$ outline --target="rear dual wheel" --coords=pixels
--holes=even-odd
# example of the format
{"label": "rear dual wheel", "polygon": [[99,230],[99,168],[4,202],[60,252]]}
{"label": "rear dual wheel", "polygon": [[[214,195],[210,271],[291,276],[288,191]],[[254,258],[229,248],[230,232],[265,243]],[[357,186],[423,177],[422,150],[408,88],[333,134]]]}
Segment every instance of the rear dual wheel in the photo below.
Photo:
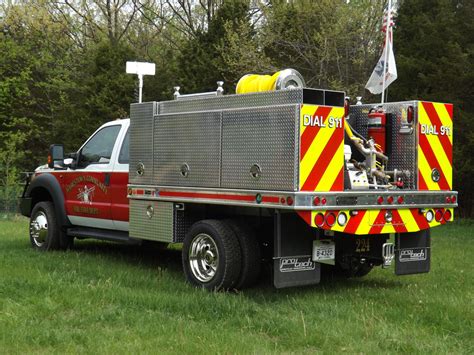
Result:
{"label": "rear dual wheel", "polygon": [[186,235],[183,245],[182,258],[184,272],[188,281],[195,286],[211,290],[219,290],[240,289],[248,286],[255,282],[260,270],[260,255],[257,242],[248,229],[234,221],[204,220],[194,224]]}

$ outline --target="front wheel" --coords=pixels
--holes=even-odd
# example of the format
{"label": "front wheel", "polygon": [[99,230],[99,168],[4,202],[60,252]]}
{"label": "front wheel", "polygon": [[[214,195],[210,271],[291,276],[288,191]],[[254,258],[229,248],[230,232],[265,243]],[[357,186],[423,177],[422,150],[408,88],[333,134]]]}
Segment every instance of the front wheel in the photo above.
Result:
{"label": "front wheel", "polygon": [[34,249],[44,251],[60,249],[66,249],[72,246],[73,239],[65,234],[61,229],[57,221],[53,203],[49,201],[44,201],[36,204],[33,209],[31,214],[29,227],[30,241]]}
{"label": "front wheel", "polygon": [[230,289],[235,285],[239,278],[241,267],[241,253],[238,240],[232,228],[226,222],[215,220],[204,220],[194,224],[190,229],[184,240],[182,252],[182,259],[184,272],[188,281],[193,285],[210,290],[225,290]]}

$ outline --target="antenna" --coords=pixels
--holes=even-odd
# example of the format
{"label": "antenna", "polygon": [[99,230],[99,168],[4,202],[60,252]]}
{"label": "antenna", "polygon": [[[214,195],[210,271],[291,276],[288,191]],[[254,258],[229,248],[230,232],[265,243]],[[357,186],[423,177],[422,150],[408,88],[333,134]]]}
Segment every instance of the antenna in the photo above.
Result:
{"label": "antenna", "polygon": [[129,74],[135,74],[138,76],[139,82],[139,101],[137,102],[141,103],[142,101],[143,75],[155,75],[155,63],[139,62],[135,62],[127,61],[126,64],[126,73]]}

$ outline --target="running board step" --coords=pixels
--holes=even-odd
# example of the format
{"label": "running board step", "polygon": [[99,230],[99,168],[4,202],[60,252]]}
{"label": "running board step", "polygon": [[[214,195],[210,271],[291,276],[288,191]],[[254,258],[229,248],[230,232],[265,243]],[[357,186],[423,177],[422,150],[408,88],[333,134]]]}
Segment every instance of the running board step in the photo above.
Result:
{"label": "running board step", "polygon": [[135,245],[141,244],[141,240],[135,239],[130,238],[128,232],[121,231],[100,229],[83,227],[75,227],[67,230],[67,234],[68,236],[84,238],[91,238],[95,239],[111,241],[125,243]]}

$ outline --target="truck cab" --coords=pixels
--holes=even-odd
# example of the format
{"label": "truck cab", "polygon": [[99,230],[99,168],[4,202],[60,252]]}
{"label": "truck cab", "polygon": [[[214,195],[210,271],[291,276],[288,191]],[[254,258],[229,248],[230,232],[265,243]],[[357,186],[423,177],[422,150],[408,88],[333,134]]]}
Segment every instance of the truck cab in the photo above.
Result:
{"label": "truck cab", "polygon": [[[95,230],[108,230],[112,233],[104,233],[104,239],[108,238],[114,240],[114,234],[123,238],[123,232],[128,232],[129,225],[128,220],[129,209],[127,193],[129,154],[129,119],[122,119],[109,122],[98,128],[85,142],[76,153],[70,154],[74,158],[55,157],[49,156],[53,163],[41,166],[36,169],[22,199],[20,205],[22,214],[30,217],[35,205],[41,202],[49,202],[53,205],[55,220],[61,225],[60,229],[82,229],[84,235]],[[35,233],[32,238],[33,245],[42,248],[48,248],[41,235],[45,233]],[[32,226],[38,225],[38,221],[33,219]],[[39,213],[40,221],[45,213]],[[53,146],[56,151],[58,146]]]}

